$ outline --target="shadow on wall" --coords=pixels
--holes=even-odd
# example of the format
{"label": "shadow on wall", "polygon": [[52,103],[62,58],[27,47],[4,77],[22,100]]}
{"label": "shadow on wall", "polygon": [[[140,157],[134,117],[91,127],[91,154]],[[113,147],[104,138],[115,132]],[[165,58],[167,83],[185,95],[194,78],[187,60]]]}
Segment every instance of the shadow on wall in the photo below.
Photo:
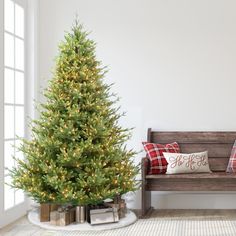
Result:
{"label": "shadow on wall", "polygon": [[235,209],[236,207],[235,196],[235,192],[234,194],[231,192],[227,192],[227,195],[221,192],[222,193],[213,192],[215,193],[203,192],[197,192],[193,193],[187,192],[183,193],[171,192],[152,192],[152,206],[154,206],[154,208],[161,209]]}

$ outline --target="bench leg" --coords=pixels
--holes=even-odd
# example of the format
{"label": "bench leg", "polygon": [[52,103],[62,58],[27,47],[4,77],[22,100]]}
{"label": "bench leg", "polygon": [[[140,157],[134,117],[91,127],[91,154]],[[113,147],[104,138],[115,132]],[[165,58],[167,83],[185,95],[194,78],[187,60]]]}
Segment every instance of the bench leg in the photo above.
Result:
{"label": "bench leg", "polygon": [[142,201],[141,218],[145,218],[149,216],[153,208],[151,206],[151,191],[146,191],[146,187],[147,183],[146,178],[147,169],[149,164],[149,162],[147,158],[143,158],[141,163],[142,169],[141,167],[142,173],[142,183],[141,187],[142,193],[141,192]]}
{"label": "bench leg", "polygon": [[141,214],[141,218],[147,218],[151,213],[153,209],[153,207],[151,207],[151,191],[145,191],[145,186],[142,186],[142,205]]}

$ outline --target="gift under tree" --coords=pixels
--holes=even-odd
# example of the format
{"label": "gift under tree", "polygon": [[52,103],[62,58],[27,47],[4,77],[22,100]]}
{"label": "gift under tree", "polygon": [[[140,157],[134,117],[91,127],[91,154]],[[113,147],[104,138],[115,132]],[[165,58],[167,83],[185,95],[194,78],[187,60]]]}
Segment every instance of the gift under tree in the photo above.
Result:
{"label": "gift under tree", "polygon": [[97,204],[108,198],[112,198],[117,194],[122,194],[136,189],[137,185],[135,179],[138,169],[133,163],[134,151],[126,149],[125,144],[130,135],[130,130],[122,128],[117,122],[122,115],[114,105],[117,100],[110,90],[110,86],[104,83],[105,69],[101,66],[101,62],[96,59],[94,42],[86,37],[89,36],[76,21],[70,33],[66,33],[64,41],[59,46],[59,54],[57,58],[53,78],[49,81],[49,85],[44,94],[47,100],[44,104],[40,104],[39,108],[40,116],[38,120],[34,120],[30,126],[32,133],[32,140],[24,140],[20,149],[25,155],[25,160],[17,160],[17,166],[10,172],[13,179],[12,185],[16,188],[22,189],[38,203],[51,203],[80,205]]}

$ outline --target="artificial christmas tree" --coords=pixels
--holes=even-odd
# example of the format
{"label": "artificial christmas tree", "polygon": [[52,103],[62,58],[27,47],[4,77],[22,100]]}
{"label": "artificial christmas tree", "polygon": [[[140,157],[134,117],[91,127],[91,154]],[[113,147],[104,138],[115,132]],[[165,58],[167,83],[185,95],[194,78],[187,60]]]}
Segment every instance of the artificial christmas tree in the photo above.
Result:
{"label": "artificial christmas tree", "polygon": [[117,123],[121,115],[114,105],[116,101],[110,91],[110,85],[106,85],[103,81],[105,70],[95,56],[95,43],[87,37],[87,33],[83,31],[82,26],[76,21],[71,33],[67,33],[64,40],[59,47],[59,55],[56,62],[55,72],[44,94],[47,99],[46,103],[40,105],[40,118],[32,122],[32,140],[23,140],[23,145],[19,148],[25,154],[25,160],[17,160],[17,166],[11,170],[13,181],[12,185],[16,188],[22,189],[40,203],[50,203],[80,205],[97,204],[108,198],[112,198],[116,195],[135,190],[137,186],[135,179],[138,169],[134,164],[132,160],[135,153],[131,150],[127,150],[124,145],[130,134],[129,129],[124,129]]}

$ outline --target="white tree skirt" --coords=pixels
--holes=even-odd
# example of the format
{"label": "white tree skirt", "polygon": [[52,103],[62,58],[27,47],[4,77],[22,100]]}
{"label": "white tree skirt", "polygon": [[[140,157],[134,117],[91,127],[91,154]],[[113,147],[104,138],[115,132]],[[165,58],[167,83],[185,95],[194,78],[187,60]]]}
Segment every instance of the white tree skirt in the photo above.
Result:
{"label": "white tree skirt", "polygon": [[59,226],[51,225],[50,222],[40,222],[38,210],[33,210],[28,213],[28,218],[31,223],[46,229],[53,230],[73,231],[97,231],[104,230],[115,229],[127,226],[133,224],[137,219],[136,215],[131,211],[129,210],[125,217],[120,220],[116,223],[103,224],[99,225],[91,225],[87,222],[83,223],[73,223],[69,225],[65,226]]}

